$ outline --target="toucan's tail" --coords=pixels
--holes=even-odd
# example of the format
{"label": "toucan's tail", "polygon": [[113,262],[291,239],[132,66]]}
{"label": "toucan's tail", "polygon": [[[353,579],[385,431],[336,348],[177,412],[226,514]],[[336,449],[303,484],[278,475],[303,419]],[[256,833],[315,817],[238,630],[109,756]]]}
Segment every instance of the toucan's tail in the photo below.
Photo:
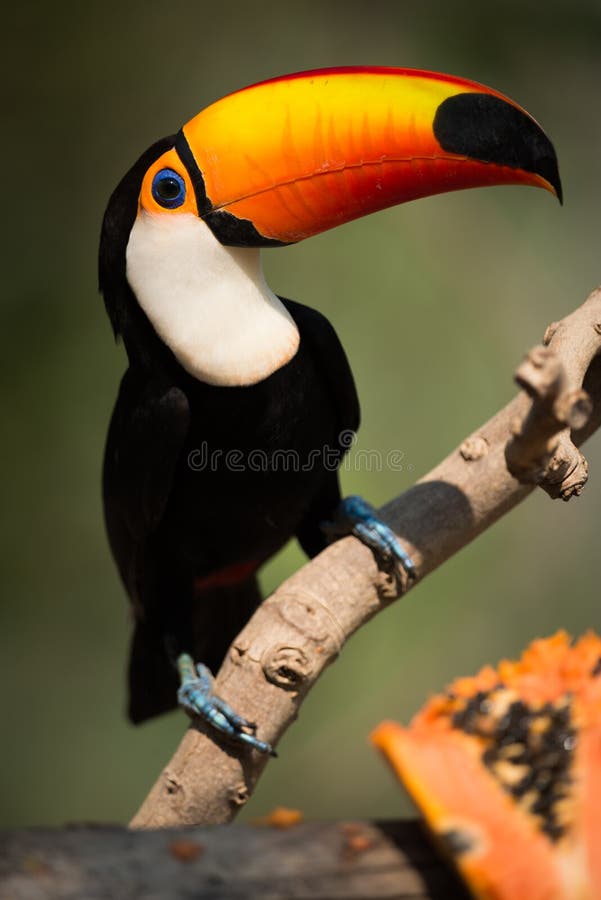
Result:
{"label": "toucan's tail", "polygon": [[136,725],[148,719],[173,709],[177,704],[178,679],[176,670],[168,654],[163,636],[154,628],[144,622],[137,622],[132,637],[128,672],[129,692],[128,717]]}
{"label": "toucan's tail", "polygon": [[[203,592],[196,599],[192,615],[192,635],[187,635],[175,652],[191,652],[195,661],[204,663],[216,674],[231,643],[261,602],[261,597],[255,576],[235,585],[213,587]],[[137,622],[132,638],[128,673],[129,691],[128,716],[135,725],[177,707],[178,675],[163,632],[147,622]]]}

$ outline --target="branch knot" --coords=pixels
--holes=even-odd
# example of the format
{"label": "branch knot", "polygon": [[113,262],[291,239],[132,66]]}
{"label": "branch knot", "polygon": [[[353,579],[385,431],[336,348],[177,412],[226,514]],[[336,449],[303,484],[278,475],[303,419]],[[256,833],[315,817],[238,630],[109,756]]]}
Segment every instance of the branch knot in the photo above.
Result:
{"label": "branch knot", "polygon": [[532,401],[522,416],[511,422],[512,436],[506,444],[505,457],[508,470],[521,484],[538,484],[553,498],[569,499],[580,494],[588,478],[588,462],[573,443],[571,431],[581,431],[590,420],[593,410],[593,401],[582,385],[591,363],[601,349],[601,318],[599,309],[601,294],[597,289],[579,309],[564,319],[547,326],[542,345],[531,349],[515,373],[515,379]]}
{"label": "branch knot", "polygon": [[289,691],[299,691],[305,682],[309,680],[314,668],[307,654],[300,647],[282,646],[267,649],[265,653],[262,662],[263,671],[267,680],[279,687]]}

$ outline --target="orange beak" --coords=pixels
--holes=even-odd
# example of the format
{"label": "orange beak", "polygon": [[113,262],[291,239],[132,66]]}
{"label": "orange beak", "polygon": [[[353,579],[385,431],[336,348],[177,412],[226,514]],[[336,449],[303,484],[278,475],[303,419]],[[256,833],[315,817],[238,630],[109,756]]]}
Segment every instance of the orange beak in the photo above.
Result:
{"label": "orange beak", "polygon": [[295,242],[374,211],[421,197],[452,190],[502,184],[524,184],[545,188],[561,199],[561,186],[554,148],[538,124],[522,108],[498,92],[470,81],[426,71],[378,68],[348,68],[305,72],[253,85],[217,101],[185,124],[175,146],[195,189],[197,210],[224,244],[257,245]]}

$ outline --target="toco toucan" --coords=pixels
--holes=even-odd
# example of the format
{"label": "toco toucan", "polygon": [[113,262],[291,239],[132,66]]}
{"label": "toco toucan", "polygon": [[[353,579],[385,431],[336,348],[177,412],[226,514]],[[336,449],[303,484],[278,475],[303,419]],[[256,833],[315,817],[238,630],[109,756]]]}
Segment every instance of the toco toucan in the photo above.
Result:
{"label": "toco toucan", "polygon": [[257,569],[294,535],[310,557],[326,546],[323,523],[342,518],[353,532],[414,576],[412,561],[397,539],[360,497],[341,501],[337,468],[359,423],[359,408],[351,370],[333,327],[320,312],[272,293],[261,270],[260,248],[287,245],[385,207],[441,192],[497,184],[523,184],[546,188],[562,199],[555,149],[538,124],[518,105],[495,90],[467,80],[426,71],[386,68],[340,68],[304,72],[263,82],[232,94],[203,109],[176,134],[158,141],[139,158],[112,194],[103,220],[99,264],[100,286],[115,334],[124,340],[129,365],[122,381],[107,439],[103,478],[106,523],[111,547],[135,615],[129,674],[131,719],[136,723],[179,704],[238,740],[267,753],[272,748],[211,690],[211,672],[216,672],[228,647],[260,601],[256,578]]}

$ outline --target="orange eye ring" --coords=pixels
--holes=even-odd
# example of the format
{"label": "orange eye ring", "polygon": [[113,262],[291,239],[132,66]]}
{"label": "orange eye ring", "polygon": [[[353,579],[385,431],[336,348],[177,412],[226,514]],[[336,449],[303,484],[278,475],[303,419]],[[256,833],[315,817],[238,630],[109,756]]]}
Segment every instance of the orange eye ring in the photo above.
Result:
{"label": "orange eye ring", "polygon": [[190,177],[176,150],[172,148],[166,152],[150,166],[145,175],[142,183],[139,200],[140,210],[152,214],[170,214],[189,213],[198,215],[195,193]]}

